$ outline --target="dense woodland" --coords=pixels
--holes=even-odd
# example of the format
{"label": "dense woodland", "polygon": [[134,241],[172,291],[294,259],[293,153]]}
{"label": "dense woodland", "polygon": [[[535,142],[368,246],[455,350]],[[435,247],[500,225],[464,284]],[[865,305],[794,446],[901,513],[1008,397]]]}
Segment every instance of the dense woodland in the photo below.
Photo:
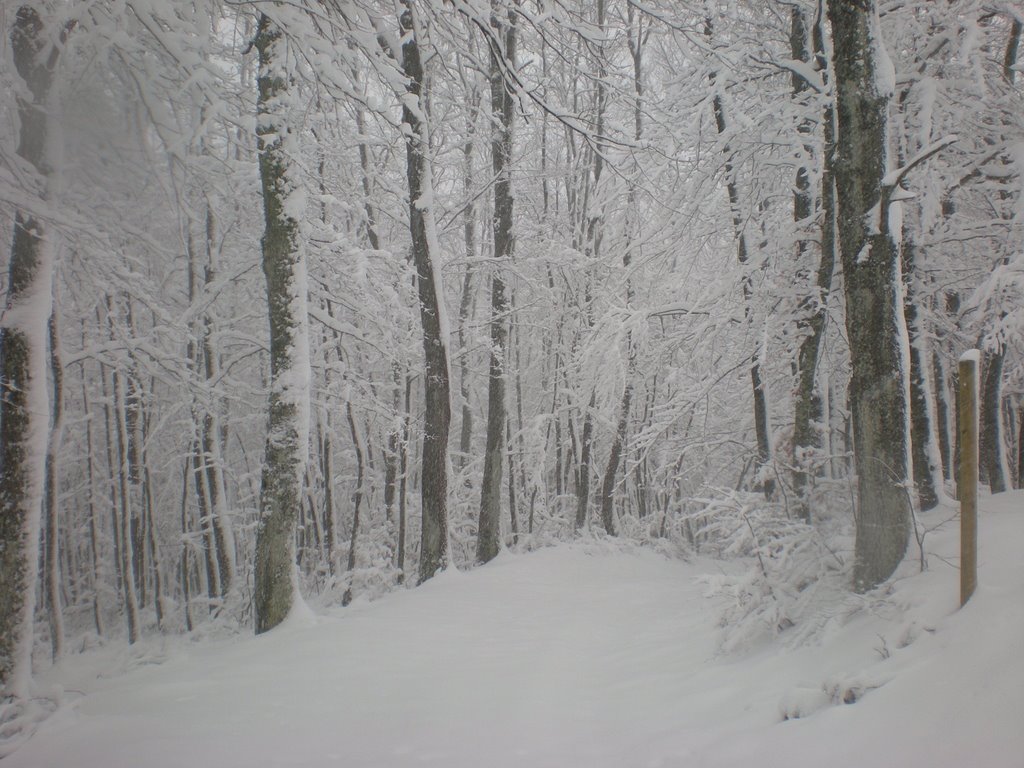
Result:
{"label": "dense woodland", "polygon": [[26,696],[31,658],[152,634],[278,625],[299,595],[338,605],[427,580],[441,568],[487,562],[504,548],[527,549],[583,537],[621,537],[677,549],[757,555],[755,573],[738,585],[737,623],[756,613],[781,632],[831,589],[867,591],[882,583],[923,534],[913,515],[956,492],[955,361],[968,348],[983,350],[981,477],[994,493],[1020,485],[1024,471],[1024,257],[1021,250],[1024,119],[1017,60],[1024,11],[1011,1],[611,0],[29,0],[0,7],[0,226],[5,242],[0,471],[0,679],[10,695]]}

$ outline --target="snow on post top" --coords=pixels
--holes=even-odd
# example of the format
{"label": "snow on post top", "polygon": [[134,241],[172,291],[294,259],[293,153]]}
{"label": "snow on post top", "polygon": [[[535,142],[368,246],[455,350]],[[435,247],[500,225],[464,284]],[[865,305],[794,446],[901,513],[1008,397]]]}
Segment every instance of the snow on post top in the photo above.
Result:
{"label": "snow on post top", "polygon": [[963,353],[959,359],[960,362],[972,362],[979,366],[980,362],[980,350],[976,349],[969,349]]}

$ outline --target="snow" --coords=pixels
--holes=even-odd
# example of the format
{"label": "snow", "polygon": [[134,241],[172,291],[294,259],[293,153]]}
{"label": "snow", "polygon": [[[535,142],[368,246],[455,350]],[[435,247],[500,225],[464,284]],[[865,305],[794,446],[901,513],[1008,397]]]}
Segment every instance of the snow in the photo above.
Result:
{"label": "snow", "polygon": [[[907,487],[912,488],[915,482],[912,449],[911,378],[911,343],[910,334],[904,309],[908,287],[902,278],[903,270],[903,253],[899,240],[895,240],[892,221],[890,221],[890,236],[897,254],[893,270],[892,285],[897,287],[897,299],[894,309],[894,325],[897,333],[900,373],[900,381],[903,392],[903,465]],[[902,238],[902,203],[892,203],[889,209],[891,215],[898,210],[898,226]]]}
{"label": "snow", "polygon": [[878,96],[892,96],[896,90],[896,74],[894,65],[888,53],[881,30],[881,23],[876,5],[872,7],[871,16],[869,22],[869,37],[873,52],[873,57],[875,81],[875,91]]}
{"label": "snow", "polygon": [[[50,401],[46,386],[48,363],[48,322],[52,307],[52,290],[56,247],[51,234],[37,229],[42,235],[37,242],[37,263],[31,284],[23,289],[18,302],[7,306],[0,321],[0,326],[24,336],[28,343],[28,381],[25,403],[31,414],[24,441],[24,516],[20,537],[25,554],[24,573],[24,599],[15,651],[16,657],[4,692],[22,698],[29,689],[33,640],[33,616],[35,611],[38,571],[33,565],[33,553],[38,553],[41,533],[45,462],[49,438]],[[12,514],[6,508],[3,514]]]}
{"label": "snow", "polygon": [[981,498],[978,591],[959,612],[956,511],[943,506],[921,517],[929,568],[919,574],[914,552],[883,592],[848,598],[852,609],[837,610],[813,642],[789,643],[785,631],[772,642],[726,656],[720,650],[719,605],[705,596],[700,575],[738,564],[696,559],[688,562],[600,539],[526,554],[502,553],[493,563],[466,573],[444,573],[418,588],[314,615],[303,611],[269,634],[202,642],[165,638],[127,652],[114,644],[64,661],[39,684],[63,686],[65,702],[31,739],[5,760],[4,768],[239,766],[425,766],[466,767],[779,766],[790,768],[828,765],[1005,767],[1019,764],[1024,750],[1024,653],[1024,564],[1017,554],[1024,535],[1024,491]]}
{"label": "snow", "polygon": [[959,359],[960,362],[972,362],[976,365],[980,365],[980,350],[976,349],[969,349],[962,354]]}
{"label": "snow", "polygon": [[889,203],[888,210],[888,229],[889,235],[893,242],[897,247],[903,242],[904,224],[904,214],[902,202],[898,200],[893,200]]}

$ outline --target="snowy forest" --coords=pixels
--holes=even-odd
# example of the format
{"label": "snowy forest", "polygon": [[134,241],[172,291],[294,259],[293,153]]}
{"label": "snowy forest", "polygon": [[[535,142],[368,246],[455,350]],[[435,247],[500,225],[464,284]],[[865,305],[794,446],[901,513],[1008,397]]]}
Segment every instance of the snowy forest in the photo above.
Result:
{"label": "snowy forest", "polygon": [[0,230],[5,241],[0,330],[0,671],[6,719],[20,727],[38,670],[91,648],[158,637],[266,633],[309,605],[356,606],[495,559],[577,541],[744,561],[709,586],[727,601],[725,648],[808,628],[832,607],[884,585],[904,560],[925,559],[928,509],[956,507],[958,358],[980,349],[980,478],[994,496],[1024,481],[1024,102],[1018,63],[1024,7],[995,0],[19,0],[0,6]]}

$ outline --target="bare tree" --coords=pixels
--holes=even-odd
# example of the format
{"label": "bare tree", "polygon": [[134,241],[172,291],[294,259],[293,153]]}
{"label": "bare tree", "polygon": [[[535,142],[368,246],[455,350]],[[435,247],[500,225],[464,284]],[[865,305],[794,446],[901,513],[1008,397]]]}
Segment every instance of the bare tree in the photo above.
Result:
{"label": "bare tree", "polygon": [[[50,405],[46,385],[46,349],[47,325],[51,310],[54,261],[53,235],[42,220],[26,210],[16,212],[8,278],[8,292],[0,338],[0,381],[3,387],[0,402],[0,688],[18,698],[25,697],[31,670],[32,628],[38,572],[37,561]],[[33,167],[44,187],[52,172],[49,142],[53,140],[50,101],[54,73],[61,50],[37,11],[27,5],[19,8],[10,34],[15,68],[28,90],[17,98],[20,123],[18,155]]]}
{"label": "bare tree", "polygon": [[828,0],[828,16],[832,26],[838,132],[836,155],[838,227],[846,297],[846,318],[852,369],[849,395],[854,437],[854,457],[858,482],[854,578],[854,589],[864,593],[889,577],[902,559],[908,542],[911,509],[905,486],[908,474],[908,409],[906,379],[907,371],[898,246],[889,227],[889,208],[893,186],[888,180],[888,116],[894,85],[893,67],[884,51],[876,2],[853,3]]}
{"label": "bare tree", "polygon": [[288,614],[297,595],[294,530],[302,498],[302,479],[308,454],[309,394],[308,327],[304,253],[299,232],[301,186],[290,153],[294,139],[286,97],[290,84],[289,51],[281,29],[267,16],[261,14],[255,44],[259,53],[258,110],[259,162],[264,206],[263,266],[269,307],[271,372],[268,429],[260,494],[260,520],[256,542],[254,600],[257,634],[279,625]]}
{"label": "bare tree", "polygon": [[513,14],[503,22],[497,11],[497,3],[492,2],[491,26],[496,31],[490,46],[490,77],[492,124],[492,164],[494,175],[494,263],[491,282],[491,302],[487,429],[477,546],[477,561],[487,562],[497,555],[500,547],[500,504],[504,439],[506,428],[506,378],[508,359],[508,302],[503,272],[513,254],[513,201],[511,181],[511,167],[513,140],[514,101],[503,76],[502,57],[506,66],[514,67],[515,53],[515,27]]}

